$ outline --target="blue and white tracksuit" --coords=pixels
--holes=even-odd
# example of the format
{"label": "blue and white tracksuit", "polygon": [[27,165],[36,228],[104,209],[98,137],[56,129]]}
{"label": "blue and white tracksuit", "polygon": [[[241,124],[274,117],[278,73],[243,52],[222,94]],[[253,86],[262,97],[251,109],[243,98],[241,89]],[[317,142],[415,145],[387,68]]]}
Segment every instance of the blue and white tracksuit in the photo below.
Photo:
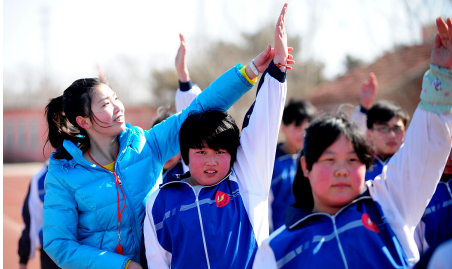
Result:
{"label": "blue and white tracksuit", "polygon": [[452,174],[451,177],[446,183],[442,181],[438,183],[435,193],[427,207],[419,224],[416,228],[415,239],[421,254],[428,250],[428,248],[446,239],[452,230]]}
{"label": "blue and white tracksuit", "polygon": [[46,161],[45,165],[32,177],[29,190],[23,206],[22,213],[25,225],[23,232],[19,241],[19,249],[20,263],[27,264],[29,258],[33,258],[36,250],[42,247],[43,243],[42,229],[43,223],[43,207],[45,191],[44,188],[44,180],[48,170],[49,161]]}
{"label": "blue and white tracksuit", "polygon": [[[366,170],[365,181],[372,180],[382,173],[383,167],[388,164],[390,158],[388,158],[384,161],[379,158],[375,153],[374,155],[374,160],[371,166]],[[365,112],[363,110],[361,106],[357,106],[354,111],[351,115],[351,117],[355,122],[358,126],[361,131],[365,134],[367,130],[366,122],[367,120],[367,116]]]}
{"label": "blue and white tracksuit", "polygon": [[365,181],[372,180],[382,173],[383,168],[387,165],[390,160],[390,158],[388,158],[384,161],[380,159],[377,155],[374,154],[374,160],[371,166],[366,171],[365,177]]}
{"label": "blue and white tracksuit", "polygon": [[276,152],[274,167],[269,198],[269,221],[270,231],[272,232],[282,226],[285,222],[286,211],[289,206],[295,203],[295,199],[292,192],[292,186],[296,172],[297,164],[296,165],[297,154],[286,154],[281,148],[282,144],[278,144]]}
{"label": "blue and white tracksuit", "polygon": [[183,181],[176,181],[163,184],[160,189],[151,195],[147,201],[144,228],[147,261],[150,268],[251,268],[257,248],[268,235],[268,198],[279,127],[285,102],[286,92],[285,73],[281,72],[272,62],[260,80],[256,100],[246,115],[237,153],[237,159],[227,176],[216,184],[202,187],[197,195],[194,187]]}
{"label": "blue and white tracksuit", "polygon": [[[260,246],[255,259],[254,268],[397,268],[402,268],[413,264],[419,260],[419,252],[414,239],[415,228],[419,222],[430,199],[434,193],[451,149],[452,121],[452,105],[433,102],[431,100],[441,99],[445,91],[452,92],[452,74],[449,69],[441,68],[432,65],[430,70],[425,74],[423,88],[429,90],[421,94],[421,102],[415,112],[404,143],[383,170],[382,174],[374,179],[366,182],[363,193],[333,216],[323,213],[313,213],[292,207],[285,225],[275,232]],[[441,80],[443,86],[442,93],[435,92],[429,81]]]}

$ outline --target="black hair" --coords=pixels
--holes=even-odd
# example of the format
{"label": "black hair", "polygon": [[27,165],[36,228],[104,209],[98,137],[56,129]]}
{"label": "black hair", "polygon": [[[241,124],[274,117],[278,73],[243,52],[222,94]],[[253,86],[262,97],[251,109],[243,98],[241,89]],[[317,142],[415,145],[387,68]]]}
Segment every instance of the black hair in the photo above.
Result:
{"label": "black hair", "polygon": [[359,129],[357,125],[349,117],[342,113],[336,116],[332,115],[324,115],[312,122],[306,131],[303,149],[298,158],[297,170],[292,189],[294,195],[296,200],[296,206],[307,210],[312,211],[314,204],[311,186],[309,180],[305,177],[301,168],[300,160],[303,155],[307,165],[307,169],[311,171],[313,164],[318,161],[323,152],[332,144],[343,135],[349,139],[360,161],[369,168],[373,160],[371,148],[364,135]]}
{"label": "black hair", "polygon": [[391,120],[395,115],[401,118],[406,130],[409,119],[409,116],[404,109],[394,102],[390,101],[377,101],[367,112],[367,128],[372,129],[374,124],[383,124]]}
{"label": "black hair", "polygon": [[64,140],[69,140],[73,142],[77,145],[82,144],[89,148],[90,144],[89,138],[87,132],[77,124],[76,120],[77,116],[88,117],[93,121],[97,120],[91,109],[92,96],[93,91],[104,83],[99,78],[89,78],[85,79],[79,79],[74,82],[64,91],[63,95],[53,99],[51,99],[45,109],[45,113],[48,125],[48,135],[45,145],[48,141],[56,150],[62,145]]}
{"label": "black hair", "polygon": [[285,107],[283,112],[282,123],[287,126],[293,123],[297,126],[300,126],[305,120],[311,122],[314,117],[316,112],[316,108],[308,101],[304,100],[290,100],[287,106]]}
{"label": "black hair", "polygon": [[231,156],[231,168],[235,161],[238,146],[240,146],[240,131],[232,117],[226,113],[215,110],[210,110],[203,112],[190,112],[190,113],[180,128],[179,137],[179,141],[182,158],[187,165],[189,164],[189,160],[188,153],[190,148],[195,149],[199,149],[206,146],[214,150],[223,149],[227,151]]}
{"label": "black hair", "polygon": [[173,115],[173,114],[169,112],[166,112],[162,114],[157,117],[153,123],[152,127],[153,127],[158,124],[164,121],[169,118],[169,117]]}

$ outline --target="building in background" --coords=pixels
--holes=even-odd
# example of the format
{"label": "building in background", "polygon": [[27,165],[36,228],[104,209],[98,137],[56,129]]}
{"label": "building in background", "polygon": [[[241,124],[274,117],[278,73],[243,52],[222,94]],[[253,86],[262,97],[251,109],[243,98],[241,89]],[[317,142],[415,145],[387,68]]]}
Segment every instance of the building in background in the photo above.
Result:
{"label": "building in background", "polygon": [[313,103],[320,110],[332,111],[337,109],[341,104],[348,103],[354,105],[358,105],[360,101],[359,93],[361,86],[368,78],[370,72],[374,72],[378,81],[379,89],[375,100],[390,100],[396,102],[400,105],[411,115],[413,114],[415,109],[420,101],[420,93],[422,86],[422,81],[424,73],[429,69],[431,58],[432,44],[414,46],[397,48],[395,52],[388,53],[366,67],[357,67],[353,69],[348,73],[332,82],[326,82],[319,85],[313,89],[306,99]]}
{"label": "building in background", "polygon": [[[7,109],[3,111],[3,159],[5,163],[16,162],[44,162],[54,149],[48,143],[44,150],[44,145],[47,138],[47,124],[44,115],[44,109],[32,108],[22,108],[18,109]],[[126,110],[126,122],[135,126],[139,126],[146,130],[151,128],[153,122],[156,117],[156,108],[146,107],[133,107]]]}
{"label": "building in background", "polygon": [[322,83],[315,87],[310,92],[305,98],[313,103],[318,109],[328,111],[334,111],[342,104],[350,104],[354,106],[358,105],[360,101],[359,93],[363,82],[367,80],[370,72],[372,72],[376,75],[379,86],[379,90],[376,97],[376,101],[381,100],[390,100],[396,102],[400,105],[412,116],[420,100],[420,93],[422,86],[422,81],[424,73],[428,70],[431,60],[431,53],[436,33],[436,24],[423,27],[422,31],[423,41],[423,45],[405,46],[401,46],[397,48],[392,52],[388,52],[369,65],[364,67],[356,67],[343,76],[333,81]]}

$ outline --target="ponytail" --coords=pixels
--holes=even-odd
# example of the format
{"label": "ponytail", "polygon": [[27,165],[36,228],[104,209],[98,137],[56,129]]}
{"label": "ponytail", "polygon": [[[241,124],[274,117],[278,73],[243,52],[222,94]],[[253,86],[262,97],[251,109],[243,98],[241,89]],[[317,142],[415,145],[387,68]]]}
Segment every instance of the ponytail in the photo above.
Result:
{"label": "ponytail", "polygon": [[90,141],[87,132],[77,124],[76,120],[77,116],[88,117],[93,120],[93,114],[91,110],[91,96],[93,91],[103,83],[102,81],[96,78],[88,78],[84,79],[80,79],[75,81],[65,90],[63,95],[50,100],[45,110],[45,113],[48,125],[48,137],[44,146],[50,141],[51,146],[57,149],[63,144],[64,140],[69,140],[78,145],[79,143],[84,145],[89,149]]}
{"label": "ponytail", "polygon": [[46,142],[50,142],[51,146],[56,149],[63,144],[63,140],[70,140],[77,144],[78,142],[82,142],[82,139],[78,136],[81,132],[77,132],[73,126],[69,122],[65,115],[63,108],[63,95],[58,97],[50,100],[50,101],[46,107],[45,112],[46,117],[48,125],[48,136]]}

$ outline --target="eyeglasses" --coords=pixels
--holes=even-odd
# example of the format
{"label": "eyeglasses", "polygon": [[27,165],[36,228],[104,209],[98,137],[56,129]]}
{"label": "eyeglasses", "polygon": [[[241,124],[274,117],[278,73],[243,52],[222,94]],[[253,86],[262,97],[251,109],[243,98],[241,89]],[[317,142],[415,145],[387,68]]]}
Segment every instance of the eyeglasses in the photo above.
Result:
{"label": "eyeglasses", "polygon": [[400,134],[404,132],[404,128],[401,126],[387,127],[389,126],[383,126],[379,127],[375,127],[370,130],[375,130],[381,133],[388,134],[392,131],[394,131],[395,134]]}

